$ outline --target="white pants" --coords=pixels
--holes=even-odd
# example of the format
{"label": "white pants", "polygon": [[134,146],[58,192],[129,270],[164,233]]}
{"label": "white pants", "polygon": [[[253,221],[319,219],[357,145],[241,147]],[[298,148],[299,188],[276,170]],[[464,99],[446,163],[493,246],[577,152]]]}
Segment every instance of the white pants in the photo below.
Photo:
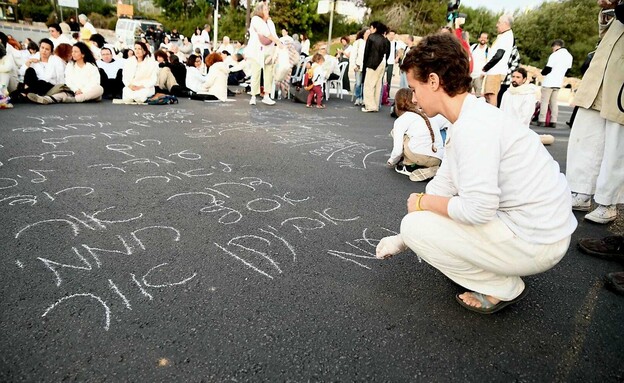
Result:
{"label": "white pants", "polygon": [[134,91],[128,87],[124,87],[122,93],[122,100],[126,102],[131,102],[144,103],[147,99],[155,94],[155,87],[144,88]]}
{"label": "white pants", "polygon": [[265,64],[264,67],[259,64],[254,60],[249,60],[250,64],[251,72],[251,95],[256,96],[260,94],[260,77],[263,70],[263,80],[264,92],[268,95],[272,94],[273,82],[273,78],[274,64]]}
{"label": "white pants", "polygon": [[385,63],[383,59],[376,69],[367,68],[363,87],[363,92],[365,107],[368,110],[379,111],[379,99],[382,88],[382,82],[385,71]]}
{"label": "white pants", "polygon": [[541,98],[540,103],[541,107],[538,119],[539,122],[545,122],[548,109],[550,107],[551,115],[550,123],[557,123],[558,111],[558,98],[559,88],[552,88],[542,87],[541,92]]}
{"label": "white pants", "polygon": [[503,300],[513,300],[526,288],[520,276],[540,273],[550,269],[560,261],[566,253],[570,243],[570,236],[554,244],[546,245],[529,243],[515,236],[505,224],[497,218],[484,225],[465,225],[428,211],[408,213],[402,220],[400,232],[404,243],[426,262],[440,271],[456,283],[468,289]]}
{"label": "white pants", "polygon": [[568,144],[566,176],[572,192],[587,194],[594,194],[594,198],[597,203],[603,205],[611,205],[624,202],[624,126],[601,117],[598,111],[583,108],[579,108],[573,124]]}
{"label": "white pants", "polygon": [[[91,88],[86,89],[79,95],[75,95],[74,98],[75,102],[79,103],[88,101],[93,100],[100,100],[104,90],[100,85],[98,85]],[[52,96],[57,100],[63,102],[69,97],[65,92],[53,95]]]}

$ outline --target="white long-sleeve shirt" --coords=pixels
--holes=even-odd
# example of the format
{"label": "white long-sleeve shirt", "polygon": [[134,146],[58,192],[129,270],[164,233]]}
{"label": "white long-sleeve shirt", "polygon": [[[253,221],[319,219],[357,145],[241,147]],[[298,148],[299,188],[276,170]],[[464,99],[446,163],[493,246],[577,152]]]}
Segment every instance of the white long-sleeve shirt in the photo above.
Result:
{"label": "white long-sleeve shirt", "polygon": [[551,244],[566,238],[575,230],[577,223],[571,208],[571,193],[564,175],[560,171],[559,166],[544,147],[536,134],[499,109],[484,102],[469,94],[463,103],[458,119],[454,122],[447,142],[444,160],[434,179],[426,186],[426,193],[450,197],[447,211],[451,219],[467,225],[482,225],[497,217],[503,221],[515,235],[530,243]]}
{"label": "white long-sleeve shirt", "polygon": [[434,121],[430,119],[434,136],[434,140],[433,144],[437,151],[433,153],[431,135],[424,119],[416,113],[410,112],[405,112],[395,120],[392,132],[393,138],[393,149],[388,163],[397,164],[403,153],[403,144],[404,134],[410,138],[408,145],[411,153],[425,155],[442,159],[444,154],[444,149],[439,127]]}
{"label": "white long-sleeve shirt", "polygon": [[87,62],[82,68],[72,61],[66,66],[65,73],[65,83],[71,90],[75,92],[79,90],[85,93],[92,89],[100,86],[100,74],[97,66]]}
{"label": "white long-sleeve shirt", "polygon": [[[48,82],[54,85],[65,83],[65,62],[57,56],[51,55],[48,60],[48,62],[44,62],[40,61],[36,63],[31,64],[31,68],[35,70],[38,79]],[[20,69],[20,75],[23,76],[28,68],[25,63]]]}
{"label": "white long-sleeve shirt", "polygon": [[201,92],[216,96],[220,100],[224,101],[227,100],[227,83],[229,72],[228,66],[223,62],[217,62],[210,66],[209,70],[201,86]]}
{"label": "white long-sleeve shirt", "polygon": [[205,75],[202,74],[200,70],[195,67],[187,67],[187,69],[185,81],[186,87],[197,93],[203,91],[202,86],[205,80]]}
{"label": "white long-sleeve shirt", "polygon": [[135,57],[132,57],[127,59],[123,68],[122,75],[123,82],[125,86],[142,86],[146,88],[155,87],[157,83],[158,65],[156,61],[150,57],[146,57],[140,64]]}

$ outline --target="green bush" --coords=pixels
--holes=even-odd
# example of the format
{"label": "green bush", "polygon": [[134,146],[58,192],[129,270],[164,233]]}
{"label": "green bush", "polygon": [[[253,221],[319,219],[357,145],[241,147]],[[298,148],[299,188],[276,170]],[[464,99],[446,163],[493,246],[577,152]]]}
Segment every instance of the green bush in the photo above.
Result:
{"label": "green bush", "polygon": [[79,5],[78,13],[83,13],[87,15],[92,13],[96,13],[107,17],[116,15],[116,8],[102,0],[80,0]]}
{"label": "green bush", "polygon": [[48,0],[25,0],[19,4],[20,18],[29,18],[34,21],[41,22],[48,22],[49,15],[53,12],[53,8],[51,4]]}

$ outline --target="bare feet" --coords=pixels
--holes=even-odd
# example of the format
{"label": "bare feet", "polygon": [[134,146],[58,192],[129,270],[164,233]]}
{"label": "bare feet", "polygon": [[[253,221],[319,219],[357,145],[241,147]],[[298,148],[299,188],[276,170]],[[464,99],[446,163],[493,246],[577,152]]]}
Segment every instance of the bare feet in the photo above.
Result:
{"label": "bare feet", "polygon": [[[478,308],[482,308],[482,304],[481,301],[476,298],[472,292],[466,292],[464,293],[459,295],[459,298],[461,298],[463,302],[470,306]],[[494,305],[498,304],[501,300],[498,299],[489,295],[484,296],[488,301]]]}

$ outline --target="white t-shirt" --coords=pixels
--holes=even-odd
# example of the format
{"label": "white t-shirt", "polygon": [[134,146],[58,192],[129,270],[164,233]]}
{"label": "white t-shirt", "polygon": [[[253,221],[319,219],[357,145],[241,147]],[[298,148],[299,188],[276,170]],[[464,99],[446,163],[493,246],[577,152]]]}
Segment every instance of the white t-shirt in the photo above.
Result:
{"label": "white t-shirt", "polygon": [[275,26],[271,19],[270,19],[265,22],[260,16],[255,16],[251,19],[249,33],[250,38],[247,46],[244,52],[246,59],[254,61],[261,66],[264,66],[265,56],[270,55],[274,48],[275,44],[271,43],[270,45],[263,45],[260,40],[260,35],[267,39],[270,35],[277,37]]}
{"label": "white t-shirt", "polygon": [[437,152],[433,152],[430,132],[426,124],[424,119],[417,114],[412,112],[405,112],[395,120],[392,133],[393,137],[393,149],[390,157],[388,161],[394,164],[398,162],[403,153],[403,144],[404,134],[410,138],[408,145],[411,153],[425,155],[442,159],[444,154],[444,149],[439,126],[430,120],[435,139],[433,144]]}
{"label": "white t-shirt", "polygon": [[96,61],[98,68],[103,69],[109,79],[113,79],[116,78],[118,71],[123,68],[125,60],[116,58],[112,62],[108,63],[101,60]]}
{"label": "white t-shirt", "polygon": [[301,53],[304,54],[309,55],[310,51],[310,43],[309,39],[307,39],[301,42]]}
{"label": "white t-shirt", "polygon": [[483,72],[482,70],[488,60],[489,53],[492,52],[485,44],[482,48],[480,44],[475,44],[471,47],[471,51],[473,63],[473,70],[471,74],[471,78],[476,78],[480,77]]}
{"label": "white t-shirt", "polygon": [[390,65],[394,65],[395,63],[395,58],[397,54],[397,52],[401,50],[401,49],[405,49],[406,45],[401,41],[399,41],[395,39],[396,40],[390,41],[389,40],[390,46],[390,53],[387,59],[387,64]]}
{"label": "white t-shirt", "polygon": [[494,106],[488,104],[472,95],[466,95],[458,119],[453,124],[445,149],[445,156],[441,166],[433,180],[426,187],[426,193],[450,197],[447,214],[455,221],[470,225],[486,224],[496,217],[503,221],[516,236],[530,243],[543,244],[556,243],[572,234],[577,226],[577,222],[572,212],[571,194],[566,178],[560,171],[559,165],[544,147],[536,133],[523,127],[521,123]]}
{"label": "white t-shirt", "polygon": [[560,88],[563,84],[565,74],[569,68],[571,68],[573,59],[572,55],[565,48],[561,48],[551,54],[546,65],[552,69],[552,70],[549,74],[545,76],[542,85],[543,87],[556,88]]}
{"label": "white t-shirt", "polygon": [[59,45],[63,43],[73,45],[71,42],[70,38],[66,35],[65,34],[61,34],[58,38],[54,38],[51,36],[49,36],[49,39],[52,41],[54,48],[58,47]]}
{"label": "white t-shirt", "polygon": [[200,49],[210,49],[210,44],[211,42],[210,37],[208,32],[204,29],[201,33],[201,39],[200,41],[202,45],[201,45]]}
{"label": "white t-shirt", "polygon": [[489,75],[507,75],[508,69],[508,63],[514,43],[514,37],[513,32],[511,29],[498,35],[494,43],[489,51],[489,56],[493,57],[499,49],[506,51],[501,59],[496,65],[486,72]]}

